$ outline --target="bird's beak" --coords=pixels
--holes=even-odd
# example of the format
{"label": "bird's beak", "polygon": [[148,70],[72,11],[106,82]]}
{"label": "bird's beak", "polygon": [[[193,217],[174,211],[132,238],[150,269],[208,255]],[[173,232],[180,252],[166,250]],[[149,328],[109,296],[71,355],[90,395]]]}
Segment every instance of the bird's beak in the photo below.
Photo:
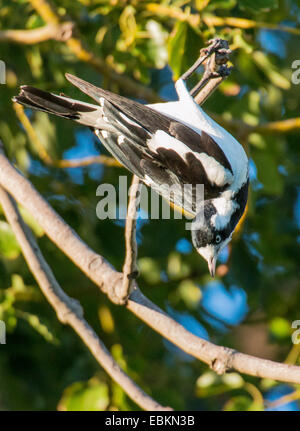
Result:
{"label": "bird's beak", "polygon": [[211,276],[213,277],[215,276],[216,262],[216,256],[213,257],[208,260],[208,265],[209,271]]}
{"label": "bird's beak", "polygon": [[197,249],[198,253],[206,260],[208,264],[208,268],[211,276],[213,277],[215,276],[215,272],[217,259],[218,254],[216,251],[215,247],[212,245],[207,245],[206,247],[200,248]]}

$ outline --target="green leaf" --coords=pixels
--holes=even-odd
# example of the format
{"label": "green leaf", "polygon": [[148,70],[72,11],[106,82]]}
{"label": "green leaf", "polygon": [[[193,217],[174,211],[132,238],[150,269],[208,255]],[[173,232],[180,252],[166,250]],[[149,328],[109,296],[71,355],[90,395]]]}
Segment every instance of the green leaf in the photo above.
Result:
{"label": "green leaf", "polygon": [[149,284],[155,284],[159,282],[161,278],[160,274],[161,272],[160,268],[157,262],[149,257],[143,257],[138,260],[138,266],[141,274]]}
{"label": "green leaf", "polygon": [[40,16],[36,14],[32,14],[28,19],[26,23],[26,27],[27,29],[31,29],[38,28],[44,25],[44,21],[43,20]]}
{"label": "green leaf", "polygon": [[291,324],[285,319],[281,317],[275,317],[270,323],[270,328],[271,334],[277,338],[285,338],[290,337],[291,333]]}
{"label": "green leaf", "polygon": [[[55,146],[55,142],[57,138],[56,134],[55,123],[50,119],[48,115],[43,112],[37,111],[35,115],[33,123],[35,131],[41,143],[44,147],[46,151],[52,154],[53,148]],[[33,148],[36,153],[39,154],[39,148]]]}
{"label": "green leaf", "polygon": [[105,411],[109,405],[109,390],[107,385],[103,383],[96,379],[92,379],[88,382],[77,382],[68,387],[64,392],[61,400],[58,407],[59,410],[70,411]]}
{"label": "green leaf", "polygon": [[243,387],[244,383],[244,381],[241,375],[237,373],[227,373],[222,376],[222,381],[228,386],[235,389]]}
{"label": "green leaf", "polygon": [[203,46],[203,40],[195,30],[186,22],[181,22],[177,22],[171,35],[168,42],[169,65],[173,71],[174,79],[178,79],[182,73],[186,71],[196,60],[198,56],[200,48]]}
{"label": "green leaf", "polygon": [[251,406],[252,402],[251,398],[247,396],[240,395],[230,399],[226,404],[223,410],[228,411],[247,411],[252,410]]}
{"label": "green leaf", "polygon": [[193,280],[187,279],[186,279],[179,284],[178,288],[178,292],[181,298],[189,308],[195,308],[198,306],[200,299],[201,301],[202,294],[201,289],[197,286]]}
{"label": "green leaf", "polygon": [[20,292],[18,293],[23,292],[26,290],[26,286],[25,285],[22,277],[18,274],[13,274],[11,278],[12,284],[12,289],[14,292],[15,293]]}
{"label": "green leaf", "polygon": [[20,247],[10,226],[7,222],[1,221],[0,222],[0,254],[1,254],[5,257],[10,259],[14,259],[19,256],[20,252]]}
{"label": "green leaf", "polygon": [[265,192],[270,194],[281,195],[283,188],[283,180],[278,170],[278,166],[279,162],[271,151],[261,150],[256,150],[258,151],[253,151],[255,164],[256,164],[258,172],[258,178],[263,184]]}
{"label": "green leaf", "polygon": [[29,212],[29,211],[22,207],[18,209],[19,210],[23,218],[26,223],[31,229],[35,234],[38,237],[40,237],[44,235],[44,231],[43,230],[40,226],[35,220]]}
{"label": "green leaf", "polygon": [[168,59],[168,54],[166,46],[167,37],[167,33],[164,29],[162,25],[157,22],[153,20],[149,20],[146,25],[147,32],[149,33],[150,37],[147,42],[148,43],[143,45],[143,49],[146,50],[147,56],[152,62],[155,66],[155,67],[160,69],[164,67],[167,63]]}
{"label": "green leaf", "polygon": [[171,252],[168,258],[167,271],[168,276],[172,279],[187,277],[189,274],[190,270],[189,265],[185,262],[183,260],[181,255],[177,252]]}
{"label": "green leaf", "polygon": [[36,331],[48,342],[56,345],[60,343],[58,340],[51,332],[47,327],[47,326],[40,321],[40,318],[36,315],[20,310],[16,310],[16,316],[27,321],[30,326]]}
{"label": "green leaf", "polygon": [[286,90],[290,89],[291,85],[290,81],[281,73],[277,70],[276,66],[270,60],[267,55],[260,51],[256,51],[253,53],[253,57],[254,61],[257,65],[264,73],[267,77],[268,77],[272,84],[284,90]]}
{"label": "green leaf", "polygon": [[[237,1],[238,0],[211,0],[206,8],[206,10],[213,11],[211,10],[220,9],[231,9],[236,5]],[[201,1],[200,4],[201,6]]]}

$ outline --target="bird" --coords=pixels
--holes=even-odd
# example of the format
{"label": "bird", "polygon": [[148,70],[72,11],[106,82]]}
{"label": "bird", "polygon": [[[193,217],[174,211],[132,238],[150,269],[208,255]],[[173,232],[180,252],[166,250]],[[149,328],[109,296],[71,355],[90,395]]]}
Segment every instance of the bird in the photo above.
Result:
{"label": "bird", "polygon": [[[66,79],[83,92],[95,100],[97,104],[88,103],[73,99],[65,95],[58,95],[27,85],[21,86],[19,94],[13,98],[14,102],[61,117],[75,121],[92,129],[101,142],[116,159],[143,182],[174,204],[181,207],[194,217],[191,222],[191,234],[192,242],[197,251],[207,262],[210,274],[214,278],[217,259],[221,251],[230,241],[235,228],[244,213],[247,202],[249,182],[248,158],[241,144],[227,131],[216,122],[197,104],[187,88],[186,79],[180,78],[174,83],[179,100],[145,105],[95,86],[80,78],[66,73]],[[195,188],[201,183],[204,187],[204,195],[199,203]],[[185,185],[191,185],[190,193],[185,193]]]}

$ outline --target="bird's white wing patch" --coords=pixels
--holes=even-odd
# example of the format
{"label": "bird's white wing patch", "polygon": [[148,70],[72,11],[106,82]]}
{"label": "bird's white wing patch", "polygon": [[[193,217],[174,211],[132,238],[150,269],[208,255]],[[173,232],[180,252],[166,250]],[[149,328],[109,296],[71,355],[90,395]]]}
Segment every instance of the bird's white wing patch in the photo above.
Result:
{"label": "bird's white wing patch", "polygon": [[196,156],[201,162],[206,173],[207,177],[211,184],[214,184],[220,187],[224,186],[226,184],[231,184],[233,181],[233,175],[229,170],[225,168],[217,161],[212,157],[202,152]]}
{"label": "bird's white wing patch", "polygon": [[161,130],[158,130],[154,135],[148,142],[148,145],[151,150],[156,152],[158,148],[172,149],[173,150],[183,159],[185,160],[185,157],[186,153],[191,151],[184,143],[171,136],[167,133]]}
{"label": "bird's white wing patch", "polygon": [[[206,174],[207,178],[211,185],[215,185],[222,188],[225,184],[231,184],[233,181],[233,176],[231,172],[223,166],[216,160],[212,157],[203,152],[198,153],[194,152],[195,157],[200,161]],[[186,155],[191,152],[191,149],[181,141],[171,136],[167,133],[163,131],[158,130],[152,138],[148,141],[148,145],[151,150],[156,152],[160,148],[170,149],[175,151],[186,162]],[[199,134],[199,140],[201,137]]]}
{"label": "bird's white wing patch", "polygon": [[148,105],[152,108],[184,123],[197,132],[200,133],[204,131],[211,136],[223,151],[229,162],[233,170],[234,176],[231,186],[232,190],[238,190],[247,179],[248,173],[248,161],[247,156],[243,148],[234,137],[205,113],[200,106],[199,107],[190,95],[186,86],[185,82],[180,79],[176,82],[175,86],[179,99],[177,102],[171,102]]}

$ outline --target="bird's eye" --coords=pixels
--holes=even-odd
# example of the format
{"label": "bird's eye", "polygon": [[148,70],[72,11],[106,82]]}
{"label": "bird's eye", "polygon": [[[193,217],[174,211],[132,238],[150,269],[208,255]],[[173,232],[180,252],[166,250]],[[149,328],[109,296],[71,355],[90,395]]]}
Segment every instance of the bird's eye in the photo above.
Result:
{"label": "bird's eye", "polygon": [[221,236],[219,235],[217,235],[215,239],[216,244],[219,244],[221,241]]}

